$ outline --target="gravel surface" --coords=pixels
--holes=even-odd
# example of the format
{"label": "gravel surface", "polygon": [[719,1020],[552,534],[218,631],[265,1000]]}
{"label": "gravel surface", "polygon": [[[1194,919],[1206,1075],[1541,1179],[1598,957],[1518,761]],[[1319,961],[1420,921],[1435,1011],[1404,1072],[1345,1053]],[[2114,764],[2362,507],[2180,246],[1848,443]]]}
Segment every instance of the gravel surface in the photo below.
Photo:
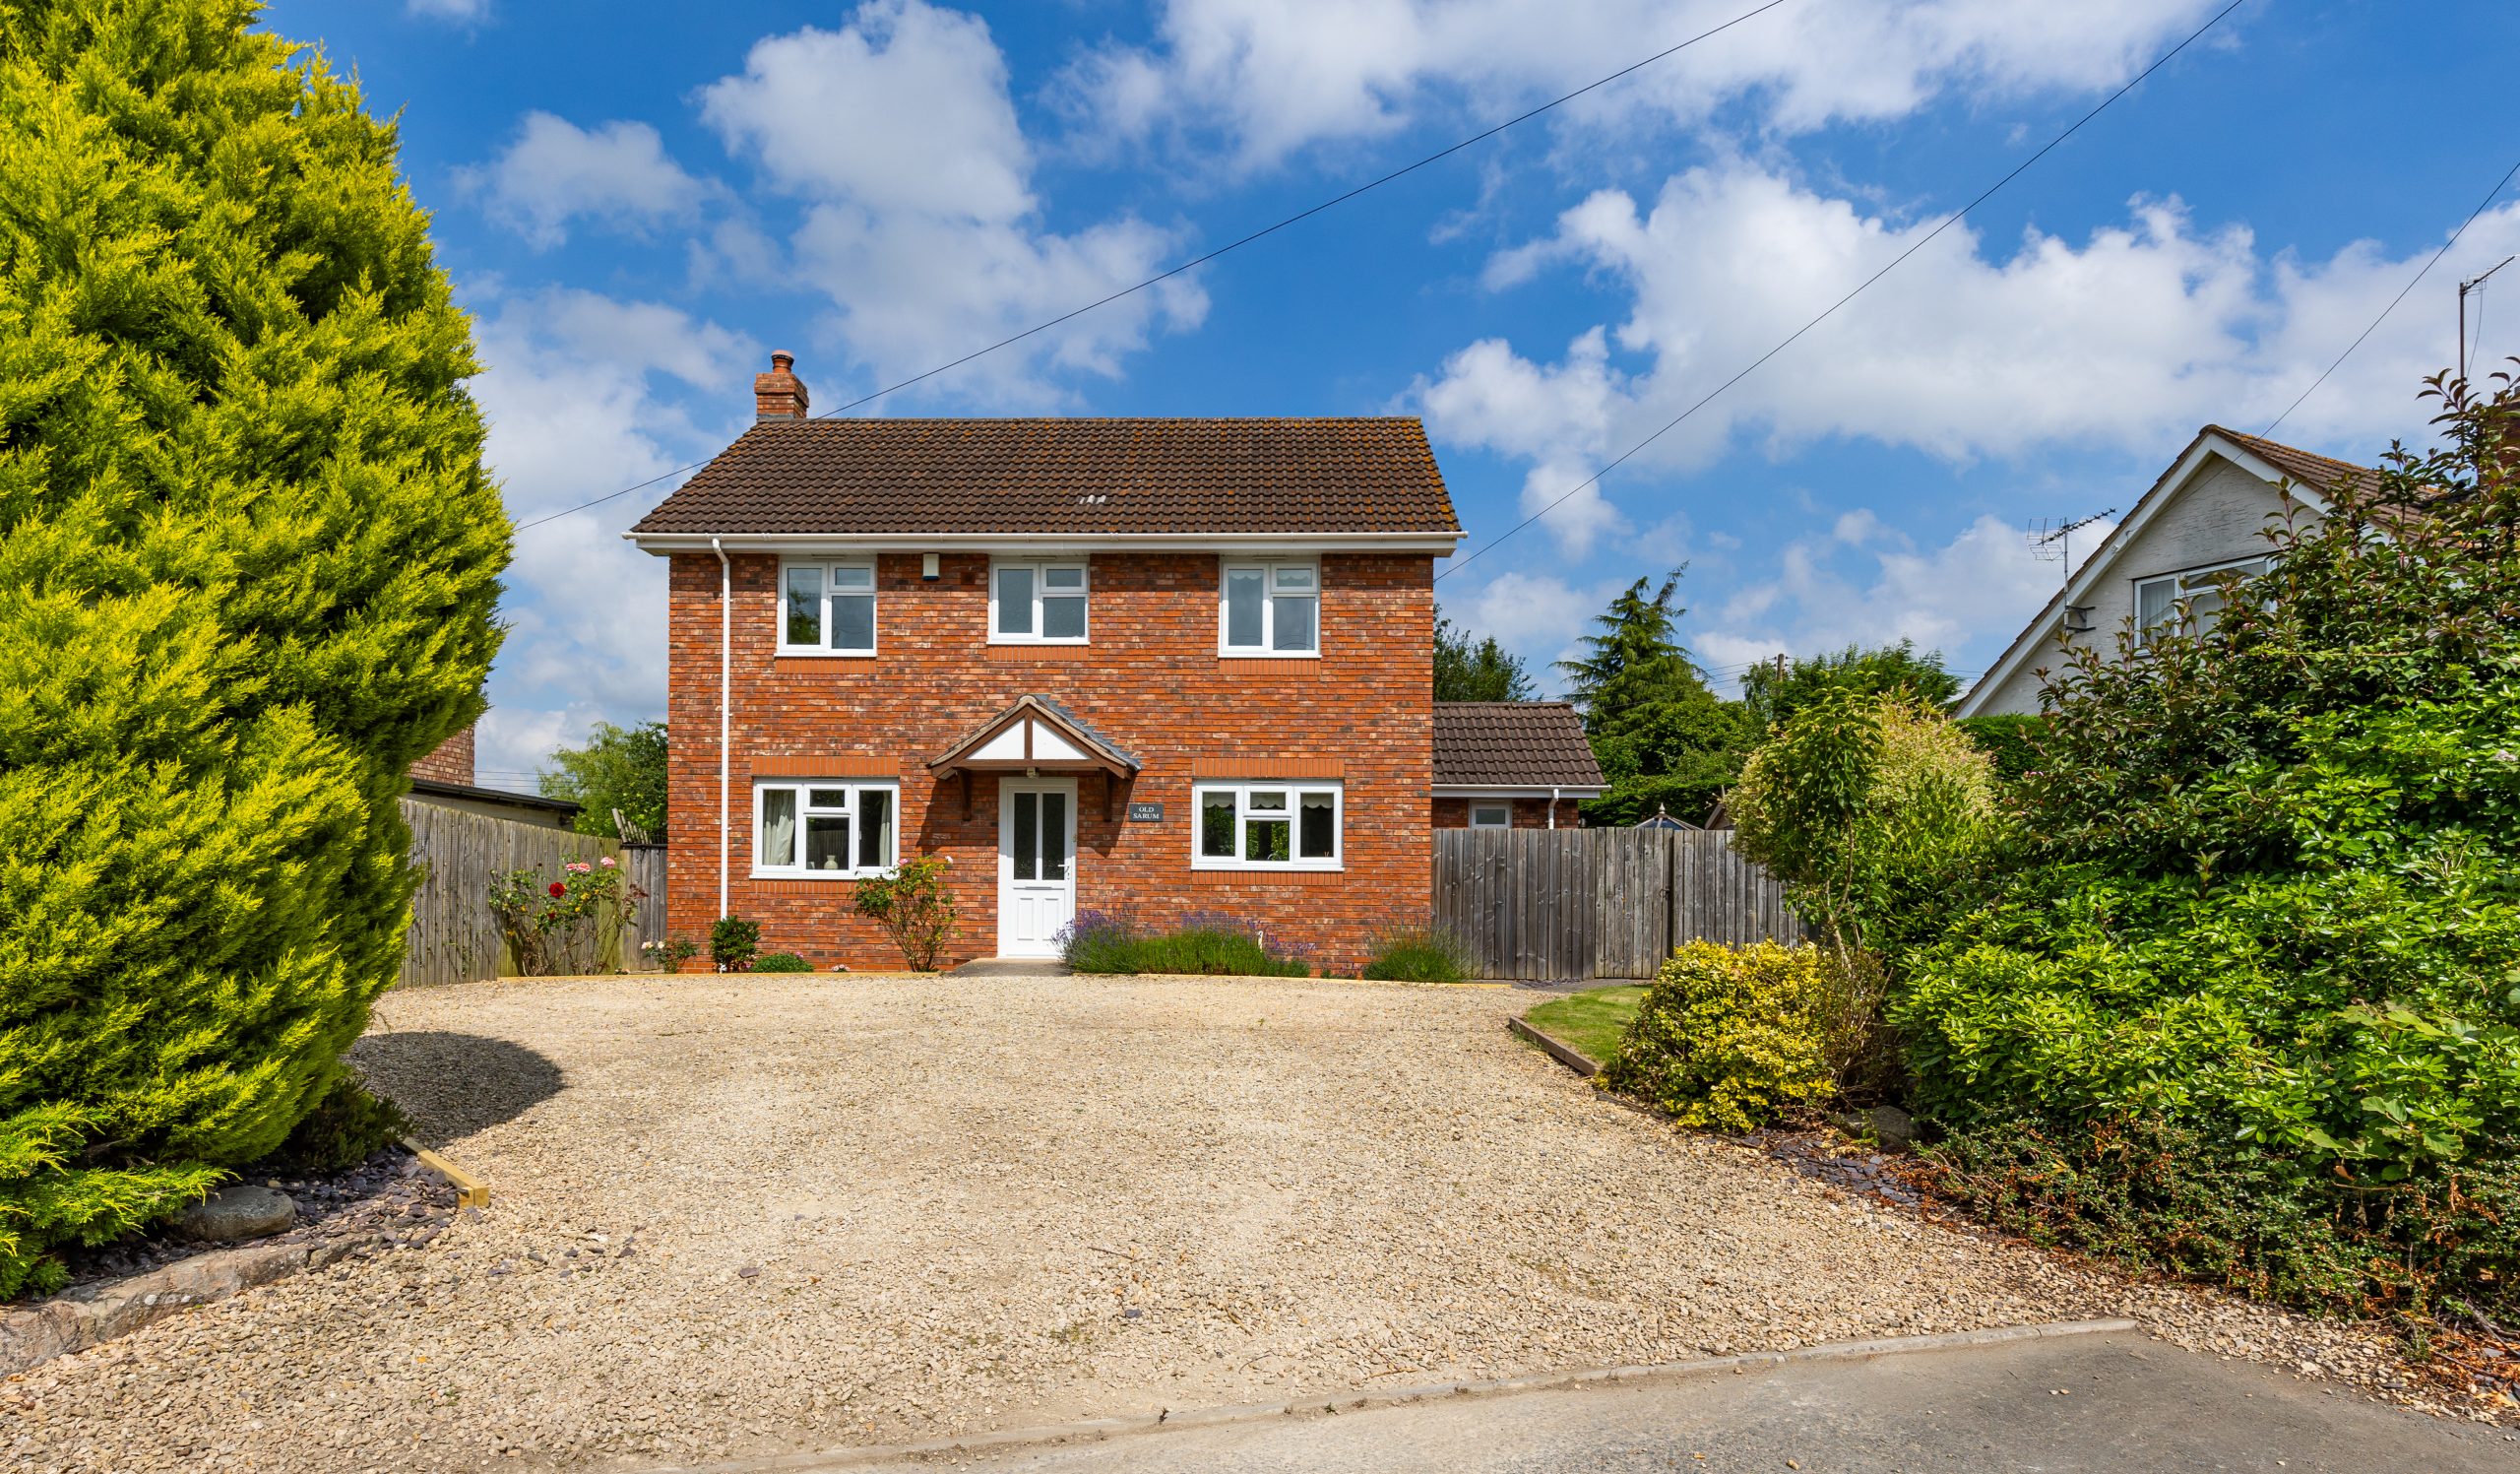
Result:
{"label": "gravel surface", "polygon": [[1689,1135],[1609,1101],[1502,1029],[1528,993],[1288,981],[821,977],[502,982],[391,995],[357,1056],[373,1080],[493,1189],[492,1206],[417,1247],[278,1282],[0,1384],[0,1467],[78,1470],[624,1468],[1324,1391],[2127,1313],[2179,1344],[2378,1386],[2400,1373],[2379,1340],[2175,1287],[2140,1284],[1926,1224],[1889,1205],[1805,1180],[1760,1151]]}

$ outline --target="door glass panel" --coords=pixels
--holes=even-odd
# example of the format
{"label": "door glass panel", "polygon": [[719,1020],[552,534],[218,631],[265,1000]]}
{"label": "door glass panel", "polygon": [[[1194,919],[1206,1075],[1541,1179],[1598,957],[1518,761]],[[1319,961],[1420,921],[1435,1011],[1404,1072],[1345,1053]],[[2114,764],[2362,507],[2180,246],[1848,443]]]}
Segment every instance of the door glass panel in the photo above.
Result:
{"label": "door glass panel", "polygon": [[805,863],[807,868],[817,870],[842,870],[850,867],[850,819],[846,814],[822,815],[809,812],[804,819]]}
{"label": "door glass panel", "polygon": [[1309,860],[1334,859],[1336,851],[1336,818],[1335,796],[1325,791],[1300,795],[1298,817],[1298,836],[1300,857]]}
{"label": "door glass panel", "polygon": [[1013,879],[1033,880],[1038,878],[1039,819],[1039,794],[1027,792],[1012,795],[1014,831],[1012,845]]}
{"label": "door glass panel", "polygon": [[1040,819],[1041,879],[1062,882],[1068,877],[1067,796],[1062,793],[1040,794]]}
{"label": "door glass panel", "polygon": [[1273,647],[1280,651],[1310,652],[1316,649],[1316,619],[1317,596],[1299,597],[1281,595],[1272,601]]}
{"label": "door glass panel", "polygon": [[817,567],[789,567],[787,571],[785,642],[792,646],[818,646],[822,644],[821,626],[823,571]]}
{"label": "door glass panel", "polygon": [[762,821],[755,863],[767,867],[788,867],[794,865],[796,796],[792,789],[767,789],[762,792]]}
{"label": "door glass panel", "polygon": [[1200,855],[1210,858],[1232,859],[1235,855],[1235,798],[1228,792],[1208,792],[1201,796],[1200,826]]}
{"label": "door glass panel", "polygon": [[875,645],[875,600],[872,594],[849,595],[835,594],[830,601],[832,630],[830,644],[832,649],[850,651],[872,651]]}
{"label": "door glass panel", "polygon": [[1033,570],[1027,567],[1002,567],[996,570],[996,587],[998,603],[997,633],[1011,635],[1028,635],[1033,633]]}
{"label": "door glass panel", "polygon": [[1047,639],[1080,639],[1086,636],[1086,600],[1082,597],[1045,597],[1041,601],[1041,637]]}
{"label": "door glass panel", "polygon": [[1263,620],[1266,602],[1264,573],[1258,569],[1234,569],[1227,573],[1227,644],[1236,648],[1257,648],[1263,645]]}
{"label": "door glass panel", "polygon": [[1286,818],[1247,818],[1245,825],[1245,852],[1243,858],[1246,862],[1269,862],[1284,863],[1292,858],[1290,852],[1290,823]]}
{"label": "door glass panel", "polygon": [[866,790],[860,792],[858,807],[858,865],[865,868],[883,868],[893,864],[893,793],[883,790]]}

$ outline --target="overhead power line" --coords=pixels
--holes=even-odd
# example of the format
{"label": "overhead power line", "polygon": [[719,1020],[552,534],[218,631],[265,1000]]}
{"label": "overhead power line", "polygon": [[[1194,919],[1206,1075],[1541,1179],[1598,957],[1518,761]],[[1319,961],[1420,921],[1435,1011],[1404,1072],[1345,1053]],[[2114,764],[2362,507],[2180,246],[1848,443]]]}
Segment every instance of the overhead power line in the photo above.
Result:
{"label": "overhead power line", "polygon": [[2456,243],[2465,230],[2483,214],[2520,172],[2520,162],[2516,162],[2396,295],[2308,387],[2259,432],[2260,437],[2269,435],[2336,371],[2391,314]]}
{"label": "overhead power line", "polygon": [[1600,482],[1608,473],[1639,454],[1831,317],[2082,129],[2104,111],[2207,33],[2247,0],[2231,0],[2222,9],[2053,138],[1958,210],[1950,214],[1902,252],[1791,334],[1654,431],[1502,534],[1435,575],[1437,582],[1458,572],[1582,491]]}
{"label": "overhead power line", "polygon": [[[841,415],[930,379],[1166,282],[1475,146],[1779,7],[1788,0],[1767,0],[1725,22],[1438,151],[1148,278],[927,370],[886,386],[811,417],[820,418]],[[681,466],[635,484],[519,525],[519,533],[654,485],[707,465],[706,460]]]}

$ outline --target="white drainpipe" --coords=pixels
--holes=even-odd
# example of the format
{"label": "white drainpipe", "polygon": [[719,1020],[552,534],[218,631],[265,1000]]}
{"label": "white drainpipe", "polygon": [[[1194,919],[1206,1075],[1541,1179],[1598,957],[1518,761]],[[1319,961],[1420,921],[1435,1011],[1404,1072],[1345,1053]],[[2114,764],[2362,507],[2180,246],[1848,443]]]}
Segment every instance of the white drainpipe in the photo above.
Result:
{"label": "white drainpipe", "polygon": [[719,749],[718,801],[719,858],[718,874],[718,913],[721,918],[728,914],[730,834],[728,816],[729,755],[731,689],[730,618],[731,565],[719,538],[713,536],[710,544],[721,564],[721,714]]}
{"label": "white drainpipe", "polygon": [[1559,800],[1560,788],[1552,785],[1549,810],[1546,827],[1553,830],[1556,826],[1556,809]]}

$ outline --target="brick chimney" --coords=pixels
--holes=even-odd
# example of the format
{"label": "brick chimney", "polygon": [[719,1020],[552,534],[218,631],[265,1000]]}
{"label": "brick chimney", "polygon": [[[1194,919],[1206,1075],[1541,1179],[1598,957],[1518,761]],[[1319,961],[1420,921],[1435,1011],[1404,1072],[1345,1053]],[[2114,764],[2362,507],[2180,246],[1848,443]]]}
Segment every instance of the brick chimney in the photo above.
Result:
{"label": "brick chimney", "polygon": [[783,351],[771,353],[771,371],[756,375],[755,386],[757,417],[760,421],[780,420],[802,420],[808,417],[809,395],[806,386],[792,371],[793,355]]}

